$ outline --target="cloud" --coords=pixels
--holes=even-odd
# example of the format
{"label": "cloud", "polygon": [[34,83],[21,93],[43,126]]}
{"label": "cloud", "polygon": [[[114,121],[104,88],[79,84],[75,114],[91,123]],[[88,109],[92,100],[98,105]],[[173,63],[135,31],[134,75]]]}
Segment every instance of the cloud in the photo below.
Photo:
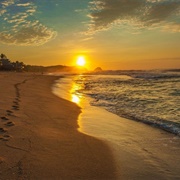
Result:
{"label": "cloud", "polygon": [[[176,28],[179,27],[180,21],[179,15],[180,15],[180,0],[93,0],[90,3],[91,14],[90,12],[89,17],[91,18],[91,22],[89,25],[89,31],[86,33],[92,34],[96,32],[109,29],[116,25],[123,25],[127,24],[137,29],[148,28],[148,29],[155,28],[165,28],[174,31],[177,29],[178,33],[180,29]],[[173,25],[172,29],[167,25],[171,23]]]}
{"label": "cloud", "polygon": [[22,4],[17,4],[17,6],[24,6],[24,7],[32,5],[29,3],[24,3]]}
{"label": "cloud", "polygon": [[51,30],[48,29],[44,26],[43,25],[33,26],[30,25],[29,27],[24,27],[20,29],[20,30],[13,34],[4,33],[0,33],[0,37],[1,41],[2,41],[7,44],[22,45],[22,46],[25,45],[27,46],[32,45],[41,45],[47,42],[53,38],[54,34]]}
{"label": "cloud", "polygon": [[14,0],[5,0],[1,2],[2,6],[4,7],[14,4]]}
{"label": "cloud", "polygon": [[172,23],[168,23],[170,24],[166,24],[163,28],[164,31],[179,32],[180,32],[180,24]]}
{"label": "cloud", "polygon": [[32,0],[31,1],[17,0],[2,0],[2,2],[0,2],[0,20],[1,24],[0,33],[0,42],[3,43],[11,45],[28,46],[36,46],[44,44],[55,37],[56,36],[56,32],[42,24],[36,19],[35,19],[33,15],[37,11],[37,7],[35,5]]}
{"label": "cloud", "polygon": [[7,11],[5,9],[0,9],[0,14],[1,16]]}

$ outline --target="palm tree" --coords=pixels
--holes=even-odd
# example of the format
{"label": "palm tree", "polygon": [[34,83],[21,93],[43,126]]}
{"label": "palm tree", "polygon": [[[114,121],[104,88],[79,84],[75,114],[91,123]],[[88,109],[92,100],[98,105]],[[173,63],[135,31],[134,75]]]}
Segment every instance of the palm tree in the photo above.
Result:
{"label": "palm tree", "polygon": [[1,59],[7,59],[6,55],[2,53],[1,56],[0,54]]}

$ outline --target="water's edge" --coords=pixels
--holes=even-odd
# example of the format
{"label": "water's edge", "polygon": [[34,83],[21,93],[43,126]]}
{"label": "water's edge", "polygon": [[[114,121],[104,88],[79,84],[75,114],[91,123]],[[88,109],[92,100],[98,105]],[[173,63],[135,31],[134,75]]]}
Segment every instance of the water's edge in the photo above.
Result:
{"label": "water's edge", "polygon": [[[72,81],[73,76],[67,76],[69,77],[64,77],[66,81],[64,83],[61,76],[60,83],[59,80],[57,80],[53,86],[52,90],[54,94],[58,96],[67,100],[72,101],[73,97],[76,101],[79,97],[77,96],[81,96],[81,98],[84,98],[83,103],[84,101],[84,100],[89,98],[90,99],[90,97],[87,96],[89,95],[84,94],[79,95],[78,88],[73,83],[74,89],[72,90],[71,88],[73,80]],[[125,115],[125,116],[117,114],[103,106],[99,108],[102,108],[106,110],[110,113],[116,114],[117,115],[121,118],[125,118],[146,124],[156,128],[158,128],[174,134],[180,136],[180,127],[178,123],[174,123],[162,120],[156,121],[151,121],[147,119],[144,119],[144,120],[136,118],[132,116]],[[57,91],[58,87],[59,88],[61,88],[61,94],[58,94]],[[85,105],[82,104],[78,104],[80,107]],[[74,93],[73,96],[72,98],[71,96],[72,94],[70,93]],[[87,103],[89,103],[90,102],[85,102],[87,107]],[[60,85],[60,87],[59,87],[58,83],[59,81]],[[91,106],[94,106],[93,104],[90,103]],[[96,108],[100,106],[96,106],[95,104]],[[62,83],[64,84],[61,84]],[[92,96],[91,98],[92,99]]]}

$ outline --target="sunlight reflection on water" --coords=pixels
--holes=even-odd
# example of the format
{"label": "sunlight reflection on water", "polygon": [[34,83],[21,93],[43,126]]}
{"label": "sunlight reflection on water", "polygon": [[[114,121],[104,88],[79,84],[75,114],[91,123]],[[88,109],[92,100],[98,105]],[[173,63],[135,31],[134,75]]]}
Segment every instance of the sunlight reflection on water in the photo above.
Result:
{"label": "sunlight reflection on water", "polygon": [[[159,163],[154,165],[155,169],[152,170],[155,174],[157,169],[164,166],[164,161],[167,165],[170,163],[169,167],[174,167],[174,159],[177,159],[177,155],[179,152],[179,140],[174,141],[174,136],[159,130],[143,124],[120,117],[105,110],[99,107],[90,105],[91,97],[85,95],[81,93],[81,90],[84,89],[84,85],[85,77],[81,76],[67,76],[67,77],[59,79],[53,89],[53,92],[60,97],[68,100],[75,103],[82,108],[82,112],[78,118],[79,132],[92,136],[101,140],[108,144],[113,153],[116,165],[118,177],[122,177],[122,171],[124,174],[124,176],[129,177],[128,170],[127,174],[125,169],[128,169],[131,162],[139,162],[132,165],[134,169],[141,169],[142,167],[146,169],[150,169],[150,175],[151,173],[152,161],[154,163],[154,157],[149,156],[150,153],[155,155],[159,158]],[[167,155],[171,153],[171,157]],[[144,170],[141,175],[144,175]],[[166,152],[167,156],[164,156]]]}
{"label": "sunlight reflection on water", "polygon": [[71,101],[77,104],[80,104],[80,100],[81,100],[77,95],[73,94],[72,93],[72,97]]}
{"label": "sunlight reflection on water", "polygon": [[[70,101],[75,103],[82,107],[82,97],[83,99],[82,93],[78,92],[82,89],[83,89],[83,83],[76,83],[72,81],[72,83],[71,88],[69,92],[70,92],[71,97]],[[79,76],[78,77],[79,79]]]}

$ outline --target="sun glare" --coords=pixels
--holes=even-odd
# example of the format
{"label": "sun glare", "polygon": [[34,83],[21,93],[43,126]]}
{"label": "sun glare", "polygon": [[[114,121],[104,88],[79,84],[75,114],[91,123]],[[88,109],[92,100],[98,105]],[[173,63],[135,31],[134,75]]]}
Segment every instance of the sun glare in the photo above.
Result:
{"label": "sun glare", "polygon": [[72,102],[73,102],[77,104],[81,103],[80,102],[80,99],[77,95],[73,94],[72,96],[72,100],[71,98]]}
{"label": "sun glare", "polygon": [[79,56],[76,63],[78,66],[84,66],[86,63],[85,58],[83,56]]}

